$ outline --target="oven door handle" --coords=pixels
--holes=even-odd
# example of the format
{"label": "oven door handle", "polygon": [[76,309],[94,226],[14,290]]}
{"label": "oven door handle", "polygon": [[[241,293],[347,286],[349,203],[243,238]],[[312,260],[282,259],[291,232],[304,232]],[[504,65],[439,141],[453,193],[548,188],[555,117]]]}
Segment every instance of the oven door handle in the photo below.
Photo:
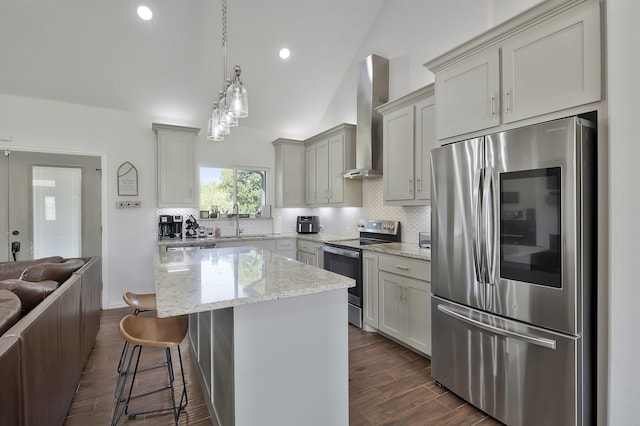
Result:
{"label": "oven door handle", "polygon": [[339,247],[328,246],[326,245],[322,247],[324,252],[352,258],[359,259],[360,257],[360,253],[361,252],[352,250],[337,248]]}

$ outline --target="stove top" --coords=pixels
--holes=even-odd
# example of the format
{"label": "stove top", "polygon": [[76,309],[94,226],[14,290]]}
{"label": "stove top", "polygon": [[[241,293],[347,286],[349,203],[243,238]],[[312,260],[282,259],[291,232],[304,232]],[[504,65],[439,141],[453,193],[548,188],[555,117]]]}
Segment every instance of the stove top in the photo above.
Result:
{"label": "stove top", "polygon": [[358,239],[329,242],[330,245],[342,247],[359,249],[364,246],[374,244],[381,244],[401,241],[400,223],[397,221],[360,219],[357,226],[360,233],[360,238]]}

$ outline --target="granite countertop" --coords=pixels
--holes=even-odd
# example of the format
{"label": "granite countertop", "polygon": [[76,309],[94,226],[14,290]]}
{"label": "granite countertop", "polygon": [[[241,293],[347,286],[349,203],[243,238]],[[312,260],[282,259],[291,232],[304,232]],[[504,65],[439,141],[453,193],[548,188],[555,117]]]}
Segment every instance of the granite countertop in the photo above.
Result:
{"label": "granite countertop", "polygon": [[194,313],[236,306],[353,287],[356,282],[352,279],[289,259],[275,253],[253,247],[242,247],[177,251],[166,251],[164,247],[159,247],[154,254],[154,269],[158,317],[163,317]]}
{"label": "granite countertop", "polygon": [[418,244],[406,243],[387,243],[383,244],[365,245],[362,249],[376,252],[403,256],[423,260],[431,260],[431,249],[421,248]]}
{"label": "granite countertop", "polygon": [[165,246],[169,245],[176,246],[185,246],[194,245],[201,246],[214,245],[218,243],[244,241],[275,240],[273,239],[299,239],[321,243],[332,241],[339,241],[357,239],[357,235],[351,236],[321,233],[313,234],[300,234],[293,232],[292,233],[270,234],[248,235],[241,235],[238,237],[233,236],[216,238],[185,238],[175,240],[169,239],[157,241],[160,246]]}

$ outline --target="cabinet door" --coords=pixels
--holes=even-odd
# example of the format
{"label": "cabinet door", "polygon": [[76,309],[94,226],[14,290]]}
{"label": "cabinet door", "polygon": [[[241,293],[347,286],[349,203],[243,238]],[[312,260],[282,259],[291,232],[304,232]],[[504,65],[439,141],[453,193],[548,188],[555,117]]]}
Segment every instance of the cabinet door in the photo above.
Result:
{"label": "cabinet door", "polygon": [[324,255],[323,248],[324,244],[316,244],[314,250],[315,252],[316,266],[321,269],[324,269]]}
{"label": "cabinet door", "polygon": [[599,7],[598,2],[577,6],[568,13],[560,14],[506,40],[502,46],[503,86],[503,111],[505,124],[511,122],[601,100],[600,30]]}
{"label": "cabinet door", "polygon": [[314,255],[304,252],[297,251],[297,260],[300,262],[307,264],[307,265],[316,266],[316,259]]}
{"label": "cabinet door", "polygon": [[364,250],[362,260],[362,265],[363,301],[363,316],[364,323],[372,327],[377,328],[379,327],[378,318],[378,311],[379,307],[378,296],[379,287],[378,274],[378,256],[375,254]]}
{"label": "cabinet door", "polygon": [[420,102],[415,105],[415,114],[416,118],[415,129],[415,200],[430,200],[430,169],[431,159],[430,152],[436,145],[436,111],[433,96]]}
{"label": "cabinet door", "polygon": [[499,85],[500,81],[499,70],[499,52],[497,48],[490,48],[436,74],[435,81],[436,105],[438,105],[437,116],[437,130],[438,140],[466,133],[489,128],[500,124],[499,108]]}
{"label": "cabinet door", "polygon": [[414,200],[414,106],[410,105],[384,115],[383,120],[383,166],[384,170],[383,177],[383,194],[384,200]]}
{"label": "cabinet door", "polygon": [[301,147],[284,146],[283,177],[283,206],[299,206],[303,204],[303,152]]}
{"label": "cabinet door", "polygon": [[158,130],[158,207],[195,207],[195,155],[194,151],[195,137],[194,133],[184,131]]}
{"label": "cabinet door", "polygon": [[312,145],[305,149],[305,164],[306,168],[305,191],[305,196],[306,204],[317,204],[317,174],[316,146]]}
{"label": "cabinet door", "polygon": [[427,282],[410,278],[404,278],[403,300],[405,313],[404,341],[411,346],[427,355],[431,355],[431,325],[430,284]]}
{"label": "cabinet door", "polygon": [[317,193],[316,195],[318,203],[327,203],[329,198],[329,171],[328,167],[329,161],[329,140],[324,140],[316,143],[316,181]]}
{"label": "cabinet door", "polygon": [[379,329],[393,337],[400,339],[402,338],[402,324],[403,322],[401,300],[402,295],[401,288],[403,277],[385,272],[379,272]]}
{"label": "cabinet door", "polygon": [[328,142],[329,146],[328,167],[329,191],[329,203],[342,203],[344,200],[344,174],[345,168],[344,163],[345,147],[344,134],[338,134],[330,138]]}

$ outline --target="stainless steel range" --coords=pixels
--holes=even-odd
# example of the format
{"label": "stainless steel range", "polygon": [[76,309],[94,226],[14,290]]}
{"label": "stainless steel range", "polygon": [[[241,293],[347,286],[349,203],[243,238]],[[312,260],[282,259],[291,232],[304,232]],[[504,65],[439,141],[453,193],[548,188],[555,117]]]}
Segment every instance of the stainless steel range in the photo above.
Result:
{"label": "stainless steel range", "polygon": [[323,250],[324,254],[324,269],[333,272],[355,279],[356,286],[348,289],[348,312],[349,322],[362,329],[363,286],[362,281],[362,247],[371,244],[381,244],[401,241],[400,225],[398,221],[360,219],[358,225],[360,235],[359,239],[331,242],[325,243]]}

